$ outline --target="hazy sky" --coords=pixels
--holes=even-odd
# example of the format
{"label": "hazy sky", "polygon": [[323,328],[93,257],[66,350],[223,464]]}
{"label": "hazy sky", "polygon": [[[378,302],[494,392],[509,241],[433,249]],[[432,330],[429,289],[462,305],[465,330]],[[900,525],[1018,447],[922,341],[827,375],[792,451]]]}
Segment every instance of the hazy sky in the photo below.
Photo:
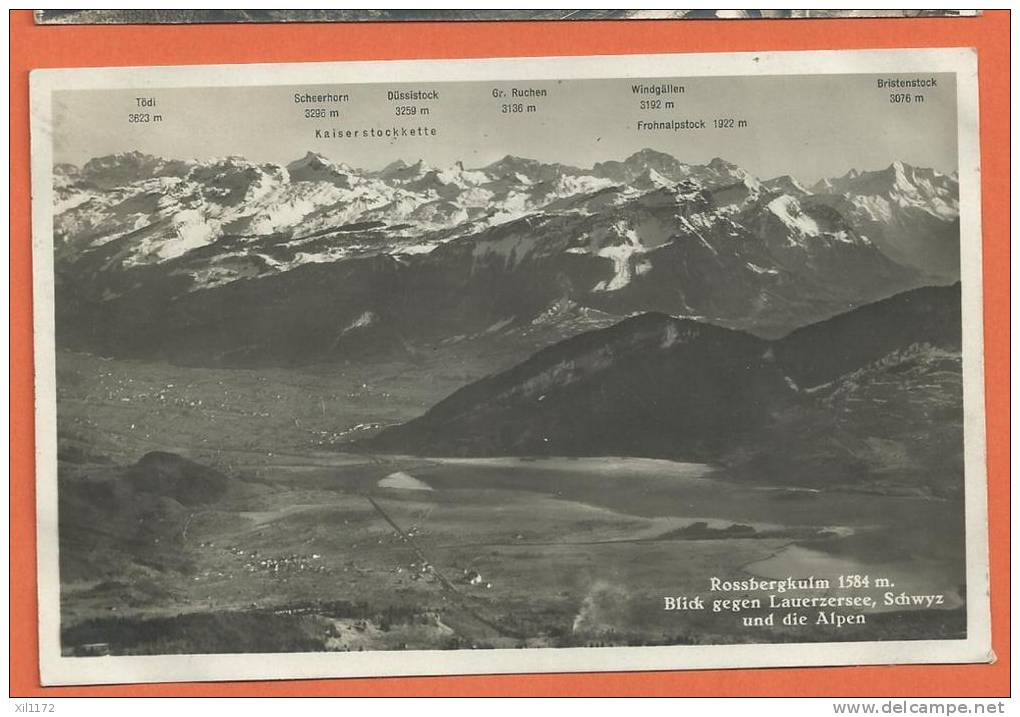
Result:
{"label": "hazy sky", "polygon": [[[685,86],[684,94],[658,96],[632,93],[633,80],[577,80],[505,83],[469,82],[404,85],[385,84],[165,89],[150,91],[66,91],[54,94],[54,160],[81,164],[93,157],[133,150],[179,159],[202,159],[238,154],[252,160],[284,164],[312,150],[356,167],[376,169],[398,158],[447,166],[461,159],[467,167],[481,166],[508,154],[587,167],[599,161],[623,158],[645,147],[667,152],[688,163],[703,163],[719,155],[763,178],[789,173],[807,182],[844,173],[848,168],[876,169],[896,159],[949,172],[957,170],[955,77],[937,74],[938,87],[915,90],[877,89],[878,77],[913,78],[919,75],[862,75],[652,79],[649,84],[668,82]],[[315,129],[358,130],[422,126],[436,128],[437,136],[392,139],[315,137]],[[638,131],[637,121],[705,120],[710,128],[696,131]],[[439,90],[438,101],[394,103],[385,97],[390,90]],[[294,92],[348,94],[349,102],[295,104]],[[494,99],[494,88],[509,93],[514,86],[546,89],[547,97]],[[429,116],[395,117],[396,103],[430,108]],[[311,106],[339,110],[339,118],[304,119],[303,111]],[[891,104],[890,91],[925,95],[924,103]],[[537,106],[535,113],[502,114],[500,105],[506,102]],[[639,102],[650,99],[672,100],[676,106],[667,110],[641,110]],[[745,128],[713,129],[714,118],[746,119]],[[160,123],[128,123],[130,112],[160,114]],[[156,108],[137,108],[136,96],[156,97]]]}

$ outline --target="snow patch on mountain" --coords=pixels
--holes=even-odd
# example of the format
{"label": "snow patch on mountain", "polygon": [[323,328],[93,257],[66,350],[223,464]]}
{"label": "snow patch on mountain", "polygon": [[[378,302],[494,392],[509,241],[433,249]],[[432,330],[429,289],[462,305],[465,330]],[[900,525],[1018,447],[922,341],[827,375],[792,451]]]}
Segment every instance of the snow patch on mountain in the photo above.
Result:
{"label": "snow patch on mountain", "polygon": [[428,254],[438,247],[440,243],[422,243],[420,244],[401,244],[394,248],[391,253],[395,255],[409,255]]}
{"label": "snow patch on mountain", "polygon": [[505,231],[499,236],[484,239],[476,242],[473,248],[473,253],[476,264],[483,261],[490,264],[494,262],[507,269],[512,269],[518,267],[532,252],[539,241],[530,230],[531,226],[522,221],[522,226],[515,231]]}
{"label": "snow patch on mountain", "polygon": [[558,198],[590,194],[613,186],[612,182],[608,179],[582,175],[565,175],[557,178],[554,186],[553,195]]}
{"label": "snow patch on mountain", "polygon": [[135,257],[140,264],[143,259],[152,257],[162,260],[176,258],[194,249],[208,245],[215,239],[218,227],[216,223],[208,221],[207,217],[198,209],[188,209],[175,214],[170,230],[157,234],[150,234],[139,244]]}
{"label": "snow patch on mountain", "polygon": [[629,284],[634,275],[633,258],[644,250],[633,230],[628,230],[625,235],[629,243],[605,247],[596,252],[598,256],[609,259],[613,262],[614,275],[610,280],[597,282],[592,291],[615,291],[621,289]]}
{"label": "snow patch on mountain", "polygon": [[377,322],[378,318],[374,312],[370,311],[365,311],[343,329],[342,334],[345,334],[355,330],[371,326]]}
{"label": "snow patch on mountain", "polygon": [[803,237],[817,237],[821,232],[817,222],[802,210],[800,203],[793,197],[789,195],[782,195],[769,202],[767,206],[768,210],[793,232],[789,238],[793,244],[796,236]]}

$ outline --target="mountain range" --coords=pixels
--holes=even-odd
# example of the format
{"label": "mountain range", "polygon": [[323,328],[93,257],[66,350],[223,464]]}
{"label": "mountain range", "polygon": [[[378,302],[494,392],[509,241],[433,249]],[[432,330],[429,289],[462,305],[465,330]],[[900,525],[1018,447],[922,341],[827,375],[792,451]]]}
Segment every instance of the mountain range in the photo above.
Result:
{"label": "mountain range", "polygon": [[556,340],[648,311],[703,321],[769,338],[917,286],[950,284],[959,278],[958,182],[955,176],[896,162],[878,171],[848,173],[807,187],[790,175],[763,180],[720,158],[698,166],[647,148],[621,161],[604,161],[586,169],[510,156],[478,169],[397,161],[377,171],[359,170],[312,152],[284,166],[232,157],[208,161],[172,160],[132,152],[93,159],[81,166],[56,165],[54,175],[58,345],[105,355],[156,358],[197,365],[274,365],[378,357],[471,337],[532,331],[540,323]]}

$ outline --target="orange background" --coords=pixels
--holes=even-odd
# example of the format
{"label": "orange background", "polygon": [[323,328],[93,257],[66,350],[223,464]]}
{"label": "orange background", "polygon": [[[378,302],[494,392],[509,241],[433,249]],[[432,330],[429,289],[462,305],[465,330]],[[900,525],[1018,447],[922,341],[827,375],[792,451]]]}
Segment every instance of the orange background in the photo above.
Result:
{"label": "orange background", "polygon": [[[800,20],[710,20],[505,23],[406,23],[144,26],[35,26],[29,11],[15,11],[10,16],[11,166],[11,290],[10,655],[10,691],[13,696],[55,697],[59,696],[506,695],[601,695],[1004,696],[1009,694],[1009,145],[1009,12],[989,11],[979,18]],[[999,661],[990,665],[831,668],[284,681],[47,688],[39,687],[36,597],[28,79],[30,68],[52,67],[488,57],[903,47],[975,46],[979,52],[986,371],[993,646]]]}

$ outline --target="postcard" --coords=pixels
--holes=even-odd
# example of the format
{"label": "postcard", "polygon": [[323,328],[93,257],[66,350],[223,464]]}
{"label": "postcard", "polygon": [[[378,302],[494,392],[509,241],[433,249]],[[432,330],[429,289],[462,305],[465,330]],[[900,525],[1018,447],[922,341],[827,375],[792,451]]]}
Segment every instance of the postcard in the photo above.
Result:
{"label": "postcard", "polygon": [[45,684],[990,661],[976,54],[968,49],[888,50],[36,70],[31,82],[41,672]]}

